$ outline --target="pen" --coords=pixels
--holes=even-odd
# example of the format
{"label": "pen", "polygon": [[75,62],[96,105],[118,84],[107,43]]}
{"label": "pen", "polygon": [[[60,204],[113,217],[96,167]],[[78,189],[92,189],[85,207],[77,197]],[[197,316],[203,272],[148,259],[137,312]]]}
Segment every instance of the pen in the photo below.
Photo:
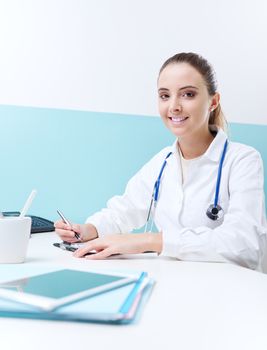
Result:
{"label": "pen", "polygon": [[[71,227],[73,226],[71,224],[61,211],[57,210],[57,212],[62,219],[64,223],[65,223]],[[74,231],[75,235],[75,238],[79,240],[81,240],[80,234],[78,234],[78,233]]]}

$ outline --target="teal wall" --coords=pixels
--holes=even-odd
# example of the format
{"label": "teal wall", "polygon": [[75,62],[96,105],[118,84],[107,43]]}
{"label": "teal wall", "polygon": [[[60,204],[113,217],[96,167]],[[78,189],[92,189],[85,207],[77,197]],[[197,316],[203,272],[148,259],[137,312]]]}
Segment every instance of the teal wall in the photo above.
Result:
{"label": "teal wall", "polygon": [[[84,221],[88,215],[101,208],[112,195],[122,193],[129,178],[148,160],[157,152],[164,147],[172,143],[174,139],[163,126],[159,118],[92,112],[8,106],[0,106],[0,147],[1,161],[0,184],[0,210],[20,210],[25,200],[34,187],[39,191],[30,210],[31,214],[43,216],[53,220],[57,220],[56,209],[60,209],[72,220],[78,222]],[[266,174],[267,158],[267,149],[265,145],[267,133],[267,126],[255,125],[230,124],[230,139],[252,145],[260,151],[264,159]]]}

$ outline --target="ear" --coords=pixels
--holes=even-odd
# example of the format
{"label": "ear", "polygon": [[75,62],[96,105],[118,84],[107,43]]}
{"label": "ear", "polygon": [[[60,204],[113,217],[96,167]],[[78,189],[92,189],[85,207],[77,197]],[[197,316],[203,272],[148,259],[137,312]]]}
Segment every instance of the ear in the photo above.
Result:
{"label": "ear", "polygon": [[210,108],[210,112],[214,111],[218,106],[220,102],[220,94],[217,92],[212,96],[211,101]]}

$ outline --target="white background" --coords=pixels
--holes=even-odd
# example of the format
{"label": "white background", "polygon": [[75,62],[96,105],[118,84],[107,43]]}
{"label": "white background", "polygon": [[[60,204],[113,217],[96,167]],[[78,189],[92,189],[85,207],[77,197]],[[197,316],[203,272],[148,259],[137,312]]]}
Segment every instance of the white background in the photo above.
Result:
{"label": "white background", "polygon": [[267,124],[266,99],[267,63],[267,2],[263,0],[190,0],[61,0],[0,0],[0,104],[21,105],[147,115],[157,115],[157,104],[156,83],[159,67],[169,56],[181,51],[192,51],[200,53],[212,63],[217,73],[224,111],[231,122]]}

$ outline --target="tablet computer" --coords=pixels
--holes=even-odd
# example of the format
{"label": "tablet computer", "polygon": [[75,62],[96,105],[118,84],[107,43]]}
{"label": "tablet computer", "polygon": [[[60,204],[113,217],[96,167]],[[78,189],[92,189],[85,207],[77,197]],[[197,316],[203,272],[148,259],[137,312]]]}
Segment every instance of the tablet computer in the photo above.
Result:
{"label": "tablet computer", "polygon": [[11,280],[0,284],[0,297],[6,299],[30,305],[38,308],[44,311],[50,311],[58,307],[68,303],[71,303],[80,299],[88,297],[111,290],[130,283],[134,282],[139,278],[120,275],[105,274],[94,272],[88,272],[69,269],[63,269],[57,271],[45,273],[21,279]]}

